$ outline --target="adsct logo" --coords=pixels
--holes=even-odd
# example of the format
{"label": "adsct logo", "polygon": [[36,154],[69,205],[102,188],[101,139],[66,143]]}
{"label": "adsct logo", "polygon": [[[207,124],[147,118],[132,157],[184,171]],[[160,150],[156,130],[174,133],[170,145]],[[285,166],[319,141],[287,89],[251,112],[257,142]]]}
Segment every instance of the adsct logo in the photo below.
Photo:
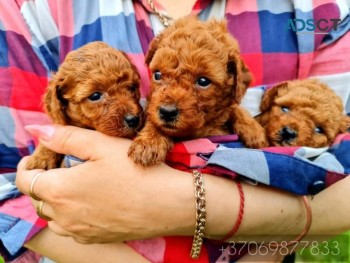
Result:
{"label": "adsct logo", "polygon": [[[288,19],[288,23],[286,29],[289,30],[296,32],[296,34],[327,34],[331,29],[336,30],[337,30],[339,22],[342,20],[340,19],[326,19],[322,18],[317,20],[313,19],[309,19],[305,20],[301,19]],[[317,32],[314,31],[317,29]]]}

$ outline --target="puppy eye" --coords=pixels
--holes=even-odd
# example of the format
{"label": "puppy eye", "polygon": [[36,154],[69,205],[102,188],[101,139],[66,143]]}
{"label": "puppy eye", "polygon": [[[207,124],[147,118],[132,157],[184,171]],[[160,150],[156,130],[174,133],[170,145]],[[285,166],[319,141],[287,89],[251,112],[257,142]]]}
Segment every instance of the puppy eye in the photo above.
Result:
{"label": "puppy eye", "polygon": [[95,92],[87,98],[91,101],[97,101],[101,99],[102,98],[102,94],[99,92]]}
{"label": "puppy eye", "polygon": [[138,87],[136,84],[133,84],[129,86],[129,91],[133,93],[136,92],[136,91]]}
{"label": "puppy eye", "polygon": [[161,72],[157,70],[157,71],[154,72],[153,77],[155,81],[160,81],[161,79]]}
{"label": "puppy eye", "polygon": [[199,77],[196,82],[196,84],[203,88],[206,88],[212,83],[211,80],[205,77]]}
{"label": "puppy eye", "polygon": [[288,107],[284,106],[282,106],[281,109],[281,111],[286,113],[290,111],[290,109]]}
{"label": "puppy eye", "polygon": [[315,127],[314,131],[316,132],[314,133],[324,134],[325,132],[323,128],[319,126],[317,127]]}

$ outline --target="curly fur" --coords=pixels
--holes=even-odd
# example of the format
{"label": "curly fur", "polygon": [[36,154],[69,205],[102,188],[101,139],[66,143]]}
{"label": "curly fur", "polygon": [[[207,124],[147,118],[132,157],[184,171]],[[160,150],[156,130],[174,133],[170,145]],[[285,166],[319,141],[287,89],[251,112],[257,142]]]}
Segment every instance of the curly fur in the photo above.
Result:
{"label": "curly fur", "polygon": [[[260,124],[265,128],[268,139],[271,146],[297,146],[322,147],[330,145],[338,134],[346,132],[350,126],[350,118],[344,114],[344,109],[341,99],[325,84],[315,79],[310,79],[306,80],[299,80],[284,82],[270,89],[264,94],[261,105],[261,114],[257,118]],[[287,128],[292,132],[293,136],[288,135],[284,137],[283,130]]]}
{"label": "curly fur", "polygon": [[[44,99],[45,110],[53,123],[64,125],[70,125],[97,130],[107,135],[121,137],[130,138],[136,135],[136,131],[142,126],[142,120],[134,127],[130,127],[125,120],[126,116],[134,116],[141,119],[142,108],[139,103],[140,98],[139,83],[140,81],[138,72],[136,68],[124,53],[113,48],[102,42],[97,41],[88,44],[68,54],[56,74],[53,74],[48,86]],[[34,169],[38,168],[49,169],[60,166],[63,156],[54,153],[39,144],[39,145],[29,163],[29,169]],[[101,98],[97,100],[92,100],[88,98],[96,92],[101,94]]]}
{"label": "curly fur", "polygon": [[[225,21],[212,20],[208,22],[202,22],[192,17],[187,17],[178,20],[172,25],[158,35],[151,43],[146,58],[146,62],[154,76],[158,70],[161,74],[161,81],[154,78],[151,82],[151,92],[147,108],[147,118],[145,126],[131,146],[129,153],[136,163],[146,166],[163,161],[167,153],[173,147],[173,140],[180,139],[192,139],[205,136],[229,134],[235,132],[239,135],[246,146],[256,148],[265,147],[267,143],[263,128],[243,109],[239,105],[251,80],[251,74],[241,58],[238,43],[227,30]],[[165,122],[160,116],[160,107],[167,107],[176,108],[179,112],[173,122]],[[212,81],[210,85],[204,88],[197,83],[202,76]]]}

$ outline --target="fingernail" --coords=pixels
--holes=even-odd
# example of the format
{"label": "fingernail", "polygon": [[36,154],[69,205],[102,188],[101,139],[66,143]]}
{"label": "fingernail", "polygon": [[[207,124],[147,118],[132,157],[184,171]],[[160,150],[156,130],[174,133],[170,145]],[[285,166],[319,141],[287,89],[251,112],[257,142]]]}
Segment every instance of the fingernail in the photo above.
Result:
{"label": "fingernail", "polygon": [[51,139],[55,131],[55,127],[51,125],[39,125],[33,124],[35,125],[26,125],[24,128],[32,135],[39,138],[47,141]]}

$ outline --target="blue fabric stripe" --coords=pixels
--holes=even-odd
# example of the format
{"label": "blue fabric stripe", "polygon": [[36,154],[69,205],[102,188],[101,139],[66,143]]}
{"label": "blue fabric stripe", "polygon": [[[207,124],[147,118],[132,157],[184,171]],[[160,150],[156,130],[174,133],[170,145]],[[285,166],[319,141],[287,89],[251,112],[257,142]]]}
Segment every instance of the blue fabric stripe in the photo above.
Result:
{"label": "blue fabric stripe", "polygon": [[[0,125],[0,145],[3,144],[9,147],[16,147],[17,145],[15,141],[14,135],[15,133],[15,122],[10,110],[10,108],[2,106],[0,106],[0,110],[1,122],[4,125]],[[0,88],[1,90],[1,85]]]}
{"label": "blue fabric stripe", "polygon": [[0,214],[0,238],[4,246],[11,255],[15,254],[21,249],[28,234],[28,231],[32,228],[32,224],[23,220],[1,213]]}
{"label": "blue fabric stripe", "polygon": [[278,14],[273,14],[268,11],[258,11],[261,32],[262,52],[264,53],[275,52],[298,53],[298,47],[297,40],[295,32],[287,29],[288,23],[288,19],[292,19],[294,15],[293,13],[289,12]]}
{"label": "blue fabric stripe", "polygon": [[287,155],[279,154],[268,152],[264,152],[265,157],[269,168],[270,176],[270,185],[282,189],[296,193],[301,195],[308,194],[308,187],[313,183],[317,181],[325,181],[326,174],[326,170],[314,165],[309,162],[298,159]]}
{"label": "blue fabric stripe", "polygon": [[1,30],[0,31],[0,66],[8,66],[8,49],[6,37],[6,32]]}
{"label": "blue fabric stripe", "polygon": [[[304,53],[313,52],[315,47],[315,39],[314,34],[297,34],[299,50],[300,53]],[[306,21],[309,19],[313,19],[313,13],[312,11],[308,12],[305,12],[301,10],[297,9],[298,10],[295,10],[296,17],[294,18],[300,19],[304,21]],[[311,31],[307,31],[306,28],[311,28],[305,23],[305,29],[299,32],[306,33],[312,33]],[[302,27],[301,22],[297,22],[293,24],[296,26],[296,29],[301,29]]]}
{"label": "blue fabric stripe", "polygon": [[10,147],[5,146],[7,145],[1,144],[0,145],[0,154],[1,152],[0,159],[0,168],[13,168],[13,169],[17,167],[17,165],[21,158],[19,152],[18,148]]}
{"label": "blue fabric stripe", "polygon": [[57,37],[46,42],[46,45],[43,45],[39,47],[39,51],[45,63],[44,63],[47,67],[49,71],[56,71],[58,70],[59,60],[59,41]]}
{"label": "blue fabric stripe", "polygon": [[[83,26],[81,31],[74,37],[74,41],[73,48],[75,49],[80,47],[92,41],[103,41],[107,43],[113,47],[124,51],[128,53],[138,54],[142,53],[142,49],[140,41],[137,33],[135,19],[134,15],[128,16],[123,15],[125,14],[121,14],[113,17],[102,17],[98,19],[91,24]],[[124,37],[116,37],[119,35]],[[128,36],[126,41],[125,36]]]}
{"label": "blue fabric stripe", "polygon": [[93,23],[97,19],[101,17],[100,12],[100,1],[82,0],[73,0],[75,1],[71,1],[73,6],[74,31],[75,35],[79,31],[86,25]]}

